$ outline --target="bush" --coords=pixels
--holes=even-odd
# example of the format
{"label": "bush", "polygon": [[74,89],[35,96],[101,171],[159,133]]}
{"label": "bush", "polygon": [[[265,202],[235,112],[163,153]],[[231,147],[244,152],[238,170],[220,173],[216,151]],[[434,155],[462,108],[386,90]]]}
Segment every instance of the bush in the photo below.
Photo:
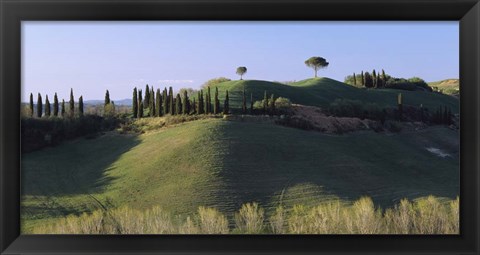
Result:
{"label": "bush", "polygon": [[227,218],[217,210],[213,208],[199,207],[198,213],[199,217],[200,232],[206,234],[227,234],[229,231]]}
{"label": "bush", "polygon": [[432,92],[433,90],[425,81],[417,77],[410,78],[410,79],[399,78],[395,78],[391,77],[393,78],[388,79],[385,86],[387,88],[398,89],[412,91],[420,90],[425,91]]}
{"label": "bush", "polygon": [[247,203],[242,206],[239,213],[235,214],[235,220],[238,230],[242,233],[252,234],[257,233],[261,233],[263,229],[264,211],[263,209],[259,207],[258,203]]}
{"label": "bush", "polygon": [[278,97],[275,101],[275,107],[277,111],[278,114],[288,114],[291,112],[292,104],[290,100],[288,98]]}
{"label": "bush", "polygon": [[231,81],[231,79],[224,77],[217,77],[219,78],[214,78],[209,80],[203,84],[201,85],[202,89],[204,89],[208,87],[213,87],[218,84],[223,82],[230,81]]}

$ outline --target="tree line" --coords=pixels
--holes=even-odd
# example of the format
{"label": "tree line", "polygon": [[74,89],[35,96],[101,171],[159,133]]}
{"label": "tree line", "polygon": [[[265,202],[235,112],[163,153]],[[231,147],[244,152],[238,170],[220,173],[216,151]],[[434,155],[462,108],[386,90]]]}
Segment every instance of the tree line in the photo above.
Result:
{"label": "tree line", "polygon": [[77,112],[75,109],[75,101],[73,93],[73,89],[71,89],[69,102],[68,103],[68,108],[66,107],[66,103],[64,99],[60,103],[58,99],[57,93],[54,94],[53,105],[49,101],[48,95],[45,96],[45,103],[43,103],[43,99],[41,94],[39,92],[37,97],[36,112],[33,97],[33,93],[30,93],[28,112],[28,116],[32,118],[37,116],[37,118],[54,116],[55,117],[67,117],[71,118],[75,117],[75,112],[79,115],[77,116],[83,116],[84,112],[83,96],[78,97],[78,105]]}

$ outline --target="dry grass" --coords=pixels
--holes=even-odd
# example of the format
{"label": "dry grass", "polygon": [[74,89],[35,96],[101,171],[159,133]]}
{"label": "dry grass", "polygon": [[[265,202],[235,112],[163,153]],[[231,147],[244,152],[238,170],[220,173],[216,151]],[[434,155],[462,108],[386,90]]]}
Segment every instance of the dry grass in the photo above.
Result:
{"label": "dry grass", "polygon": [[214,208],[200,207],[195,215],[188,216],[184,219],[177,218],[173,219],[171,214],[157,206],[145,211],[141,211],[125,207],[118,208],[107,211],[96,211],[91,214],[73,215],[60,219],[55,223],[36,227],[31,233],[36,234],[226,234],[230,233],[249,234],[269,233],[278,234],[459,234],[459,198],[448,201],[431,196],[410,202],[406,199],[401,200],[399,204],[384,211],[380,208],[376,208],[372,200],[367,197],[363,197],[351,204],[344,203],[340,201],[332,201],[309,207],[302,205],[295,205],[287,210],[281,206],[277,207],[266,223],[264,210],[256,203],[245,203],[235,215],[235,228],[229,228],[229,223],[226,216]]}

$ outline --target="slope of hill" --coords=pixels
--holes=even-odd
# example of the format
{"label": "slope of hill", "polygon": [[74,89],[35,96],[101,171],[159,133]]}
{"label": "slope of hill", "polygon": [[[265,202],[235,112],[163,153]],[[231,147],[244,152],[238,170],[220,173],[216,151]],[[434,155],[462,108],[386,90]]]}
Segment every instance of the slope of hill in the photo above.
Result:
{"label": "slope of hill", "polygon": [[337,98],[341,98],[361,101],[370,103],[374,102],[378,104],[382,107],[396,107],[398,93],[402,93],[403,99],[405,105],[419,106],[421,103],[425,107],[433,110],[440,106],[447,106],[451,108],[453,112],[458,112],[459,108],[458,100],[449,96],[436,93],[387,89],[373,89],[357,88],[335,80],[327,78],[314,78],[296,82],[289,85],[273,82],[254,80],[230,81],[221,83],[217,85],[219,90],[220,98],[223,99],[225,90],[229,89],[230,102],[231,108],[241,108],[243,88],[245,87],[247,98],[247,102],[250,102],[250,94],[253,94],[254,101],[261,100],[264,98],[264,91],[266,90],[268,95],[273,94],[277,97],[284,97],[288,98],[294,103],[313,106],[326,107]]}
{"label": "slope of hill", "polygon": [[[305,131],[271,124],[228,121],[219,119],[207,119],[182,124],[175,127],[153,131],[138,136],[110,133],[93,140],[80,139],[55,147],[22,155],[22,226],[26,231],[36,224],[51,220],[63,215],[92,211],[101,207],[128,205],[132,208],[143,209],[158,205],[181,216],[194,211],[201,205],[216,207],[230,215],[244,202],[258,201],[268,210],[279,203],[289,206],[298,203],[306,204],[327,199],[338,198],[348,201],[357,199],[361,196],[371,196],[378,206],[387,207],[404,197],[412,199],[428,195],[454,198],[459,194],[458,147],[458,132],[442,127],[434,127],[418,132],[389,135],[366,132],[337,136]],[[436,150],[449,155],[441,158]]]}
{"label": "slope of hill", "polygon": [[428,85],[435,88],[440,91],[441,91],[446,94],[453,95],[459,95],[460,84],[459,79],[445,79],[447,80],[443,80],[434,82],[427,83],[430,84]]}

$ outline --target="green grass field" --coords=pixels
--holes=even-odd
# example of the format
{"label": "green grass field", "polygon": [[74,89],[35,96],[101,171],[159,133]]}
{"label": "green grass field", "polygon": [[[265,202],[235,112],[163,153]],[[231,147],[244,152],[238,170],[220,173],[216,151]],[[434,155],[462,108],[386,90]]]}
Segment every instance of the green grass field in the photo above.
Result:
{"label": "green grass field", "polygon": [[[229,215],[246,202],[259,202],[268,212],[280,203],[287,206],[299,203],[306,204],[337,198],[347,201],[356,200],[362,196],[371,196],[375,203],[385,208],[397,203],[401,198],[413,199],[429,195],[454,198],[459,194],[459,143],[458,132],[437,126],[413,133],[381,134],[370,132],[360,132],[343,135],[328,135],[270,124],[228,121],[220,119],[207,119],[189,122],[139,135],[124,135],[109,133],[95,139],[79,139],[54,147],[22,155],[22,231],[27,232],[36,225],[52,221],[61,216],[97,210],[103,206],[108,207],[128,206],[140,210],[157,205],[182,217],[196,211],[199,206],[212,206]],[[298,99],[323,104],[321,95],[308,97],[309,92],[322,86],[333,86],[331,80],[318,79],[318,83],[309,86],[307,81],[299,82],[297,87],[278,85],[278,95],[289,97],[294,101]],[[339,84],[339,90],[352,88],[351,93],[368,93],[374,97],[395,96],[396,92],[365,91]],[[221,84],[230,89],[243,85],[262,86],[254,81],[237,82]],[[437,148],[452,156],[442,158],[425,149],[430,147]],[[263,88],[257,88],[256,93],[263,94]],[[290,96],[282,95],[280,91],[288,91]]]}
{"label": "green grass field", "polygon": [[[269,95],[273,93],[277,97],[284,97],[288,98],[294,103],[313,106],[326,107],[337,98],[356,100],[369,103],[376,103],[382,107],[397,107],[397,93],[402,93],[404,105],[418,106],[422,103],[424,107],[434,110],[440,106],[447,106],[455,113],[459,113],[459,107],[458,100],[449,96],[436,93],[390,89],[373,89],[359,88],[328,78],[313,78],[300,81],[287,85],[276,82],[253,80],[243,80],[229,81],[218,84],[219,94],[222,103],[225,91],[229,89],[230,103],[231,108],[241,109],[243,88],[245,87],[247,98],[247,105],[250,101],[250,94],[253,93],[254,101],[263,100],[265,89]],[[213,94],[214,88],[211,88]]]}
{"label": "green grass field", "polygon": [[460,87],[460,83],[458,79],[447,79],[442,81],[432,82],[428,83],[429,86],[438,88],[438,90],[440,90],[444,93],[450,95],[458,95],[459,93]]}

